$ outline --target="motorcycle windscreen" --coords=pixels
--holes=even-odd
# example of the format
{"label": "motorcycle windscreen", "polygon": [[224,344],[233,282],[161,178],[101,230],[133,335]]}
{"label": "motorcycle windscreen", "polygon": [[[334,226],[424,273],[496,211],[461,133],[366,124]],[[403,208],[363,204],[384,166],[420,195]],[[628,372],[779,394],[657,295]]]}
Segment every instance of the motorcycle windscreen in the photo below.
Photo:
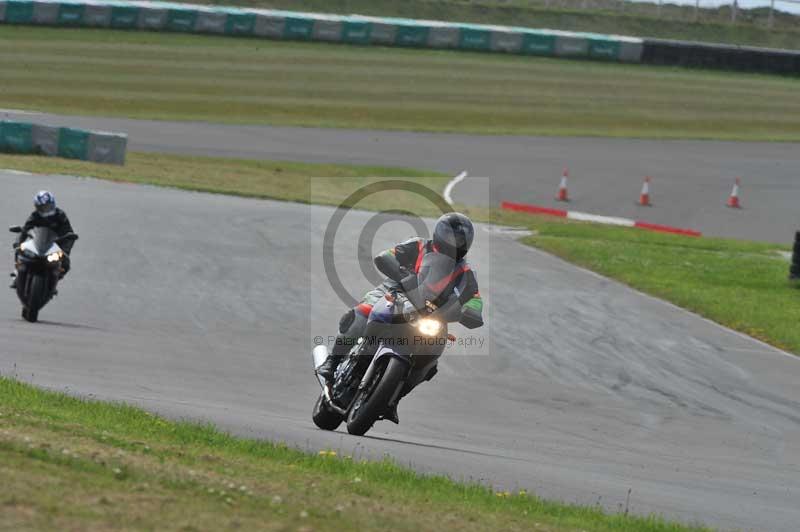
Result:
{"label": "motorcycle windscreen", "polygon": [[426,254],[423,259],[418,276],[420,294],[424,301],[430,301],[438,307],[443,306],[451,295],[456,281],[463,270],[463,262],[457,262],[451,257],[442,253],[435,252]]}
{"label": "motorcycle windscreen", "polygon": [[42,256],[47,254],[53,245],[58,236],[55,232],[45,227],[36,227],[28,231],[29,238],[28,239],[29,245],[32,245],[34,251],[37,255]]}

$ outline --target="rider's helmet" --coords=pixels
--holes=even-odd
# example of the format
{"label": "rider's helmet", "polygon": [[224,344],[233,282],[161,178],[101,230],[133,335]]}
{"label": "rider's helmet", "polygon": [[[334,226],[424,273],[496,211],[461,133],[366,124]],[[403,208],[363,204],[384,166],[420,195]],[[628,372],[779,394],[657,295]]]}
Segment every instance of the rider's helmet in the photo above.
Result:
{"label": "rider's helmet", "polygon": [[52,216],[56,211],[56,203],[54,195],[48,191],[44,190],[37,193],[34,199],[34,205],[37,211],[40,215],[45,217]]}
{"label": "rider's helmet", "polygon": [[434,229],[433,241],[438,251],[455,258],[457,260],[461,260],[467,253],[473,241],[474,235],[474,228],[472,223],[468,217],[460,213],[452,212],[443,215],[438,219]]}

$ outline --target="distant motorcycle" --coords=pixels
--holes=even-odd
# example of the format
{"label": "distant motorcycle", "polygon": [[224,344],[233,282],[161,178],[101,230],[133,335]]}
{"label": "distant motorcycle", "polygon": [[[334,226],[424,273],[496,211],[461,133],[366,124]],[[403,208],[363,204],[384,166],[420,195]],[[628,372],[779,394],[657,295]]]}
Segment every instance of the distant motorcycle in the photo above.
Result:
{"label": "distant motorcycle", "polygon": [[[423,264],[423,270],[430,272],[438,269],[441,273],[413,279],[411,287],[404,284],[402,292],[391,293],[374,305],[370,319],[385,323],[384,334],[372,339],[361,338],[335,372],[333,385],[329,386],[323,377],[317,376],[322,390],[313,410],[312,419],[320,429],[335,430],[345,419],[348,433],[362,436],[379,420],[383,419],[405,393],[421,382],[431,379],[436,371],[436,364],[448,341],[455,340],[448,333],[448,322],[459,321],[461,313],[456,294],[451,295],[443,304],[437,305],[431,301],[438,298],[431,287],[439,283],[424,282],[439,279],[453,271],[448,259],[436,264]],[[318,368],[329,355],[326,345],[318,345],[312,351],[314,367]]]}
{"label": "distant motorcycle", "polygon": [[[19,247],[16,265],[16,288],[18,297],[22,305],[22,318],[32,323],[37,321],[39,312],[53,297],[56,293],[57,285],[63,271],[62,266],[66,254],[59,245],[65,242],[78,239],[78,235],[73,233],[60,236],[48,228],[42,227],[37,227],[28,231]],[[13,233],[22,233],[22,228],[18,226],[11,226],[8,230]]]}

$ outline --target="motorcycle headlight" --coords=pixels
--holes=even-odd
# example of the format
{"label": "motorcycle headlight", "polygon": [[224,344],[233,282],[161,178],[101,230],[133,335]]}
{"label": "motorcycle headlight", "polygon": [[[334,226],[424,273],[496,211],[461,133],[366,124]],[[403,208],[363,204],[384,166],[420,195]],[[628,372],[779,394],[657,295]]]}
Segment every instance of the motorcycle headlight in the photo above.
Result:
{"label": "motorcycle headlight", "polygon": [[47,257],[47,261],[51,263],[60,261],[62,255],[61,252],[55,252],[50,254]]}
{"label": "motorcycle headlight", "polygon": [[419,320],[416,324],[416,326],[420,333],[426,336],[434,336],[438,335],[441,329],[441,323],[437,320],[428,318],[424,318]]}

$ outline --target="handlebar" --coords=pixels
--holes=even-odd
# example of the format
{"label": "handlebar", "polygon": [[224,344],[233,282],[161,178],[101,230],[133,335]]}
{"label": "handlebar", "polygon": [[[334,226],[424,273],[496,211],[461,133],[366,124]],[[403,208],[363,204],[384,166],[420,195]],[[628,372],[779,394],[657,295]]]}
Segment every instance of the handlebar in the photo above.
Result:
{"label": "handlebar", "polygon": [[60,244],[60,243],[71,240],[75,241],[79,239],[79,235],[74,233],[68,233],[66,234],[61,236],[56,239],[55,242]]}

